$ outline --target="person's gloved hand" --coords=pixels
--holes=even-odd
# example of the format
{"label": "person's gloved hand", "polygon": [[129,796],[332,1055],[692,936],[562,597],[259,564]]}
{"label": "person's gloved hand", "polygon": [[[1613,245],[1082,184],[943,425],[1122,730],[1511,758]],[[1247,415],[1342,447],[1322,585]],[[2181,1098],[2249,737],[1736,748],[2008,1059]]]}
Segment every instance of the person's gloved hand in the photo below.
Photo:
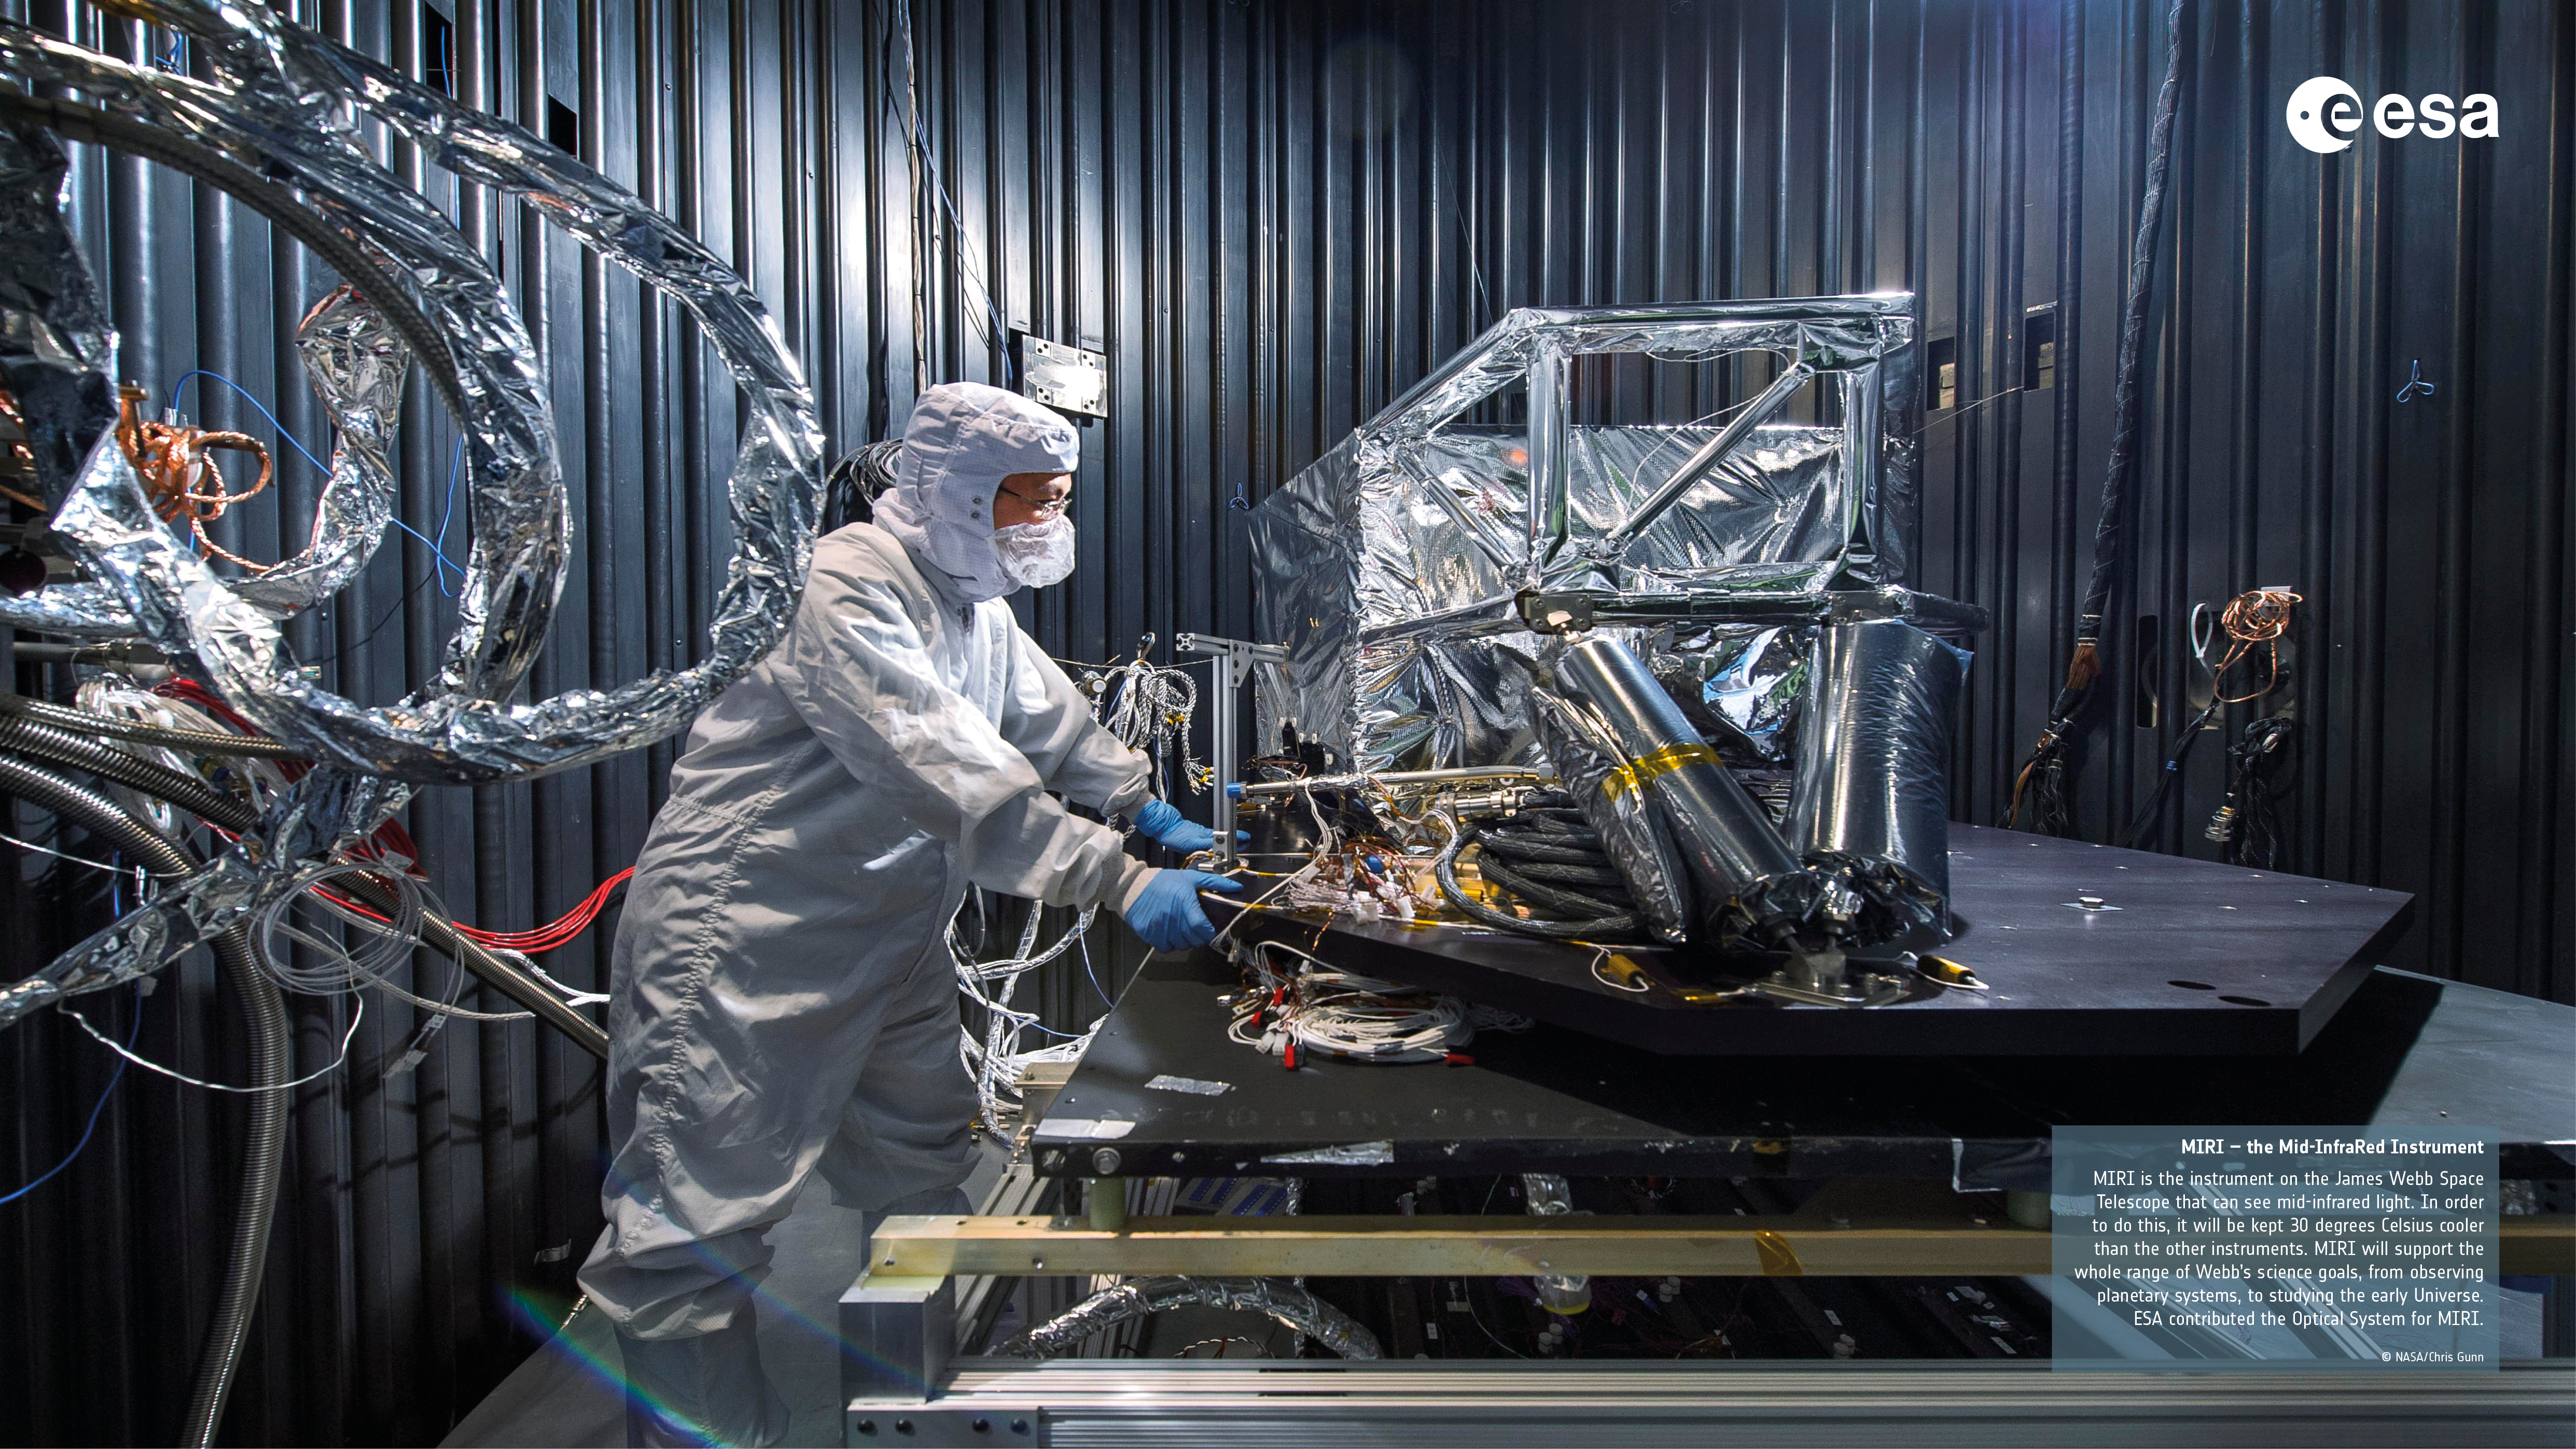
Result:
{"label": "person's gloved hand", "polygon": [[[1215,848],[1216,838],[1212,829],[1187,820],[1178,809],[1167,801],[1156,799],[1147,802],[1134,816],[1137,829],[1167,848],[1184,855],[1193,854]],[[1248,832],[1236,831],[1238,843],[1248,839]]]}
{"label": "person's gloved hand", "polygon": [[1206,944],[1214,938],[1215,932],[1196,895],[1202,889],[1233,894],[1241,889],[1240,883],[1226,877],[1198,871],[1156,869],[1124,914],[1126,921],[1152,949],[1178,952]]}

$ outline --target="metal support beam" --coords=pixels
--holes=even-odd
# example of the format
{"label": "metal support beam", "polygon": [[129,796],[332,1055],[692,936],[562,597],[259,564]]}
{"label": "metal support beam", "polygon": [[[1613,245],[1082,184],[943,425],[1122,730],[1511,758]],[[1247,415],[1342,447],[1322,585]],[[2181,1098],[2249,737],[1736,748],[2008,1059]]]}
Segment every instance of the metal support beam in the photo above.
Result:
{"label": "metal support beam", "polygon": [[1900,1276],[1930,1274],[2023,1275],[2049,1272],[2049,1234],[2011,1226],[1999,1217],[1985,1226],[1966,1221],[1838,1226],[1801,1217],[1503,1219],[1494,1217],[1301,1217],[1272,1221],[1199,1217],[1132,1217],[1122,1232],[1058,1226],[1052,1218],[892,1217],[877,1231],[877,1270],[914,1276],[951,1273],[1248,1276],[1511,1276],[1543,1273],[1636,1276]]}
{"label": "metal support beam", "polygon": [[[1775,1217],[1592,1216],[1559,1218],[1324,1216],[1284,1218],[1134,1217],[1120,1230],[1062,1226],[1064,1219],[1044,1217],[891,1217],[876,1231],[875,1271],[892,1274],[1297,1276],[1508,1276],[1546,1273],[1630,1276],[1791,1276],[2046,1275],[2051,1271],[2049,1234],[1994,1217],[1907,1211],[1907,1203],[1876,1213],[1854,1192],[1830,1209]],[[2555,1274],[2576,1270],[2576,1217],[2505,1217],[2500,1237],[2499,1270],[2519,1274]]]}
{"label": "metal support beam", "polygon": [[2196,1443],[2303,1445],[2563,1444],[2576,1373],[2563,1364],[2522,1363],[2483,1373],[2364,1374],[2272,1368],[2257,1373],[2053,1372],[2046,1364],[1996,1361],[1842,1364],[1503,1362],[1384,1363],[1076,1360],[1039,1364],[967,1360],[932,1404],[851,1403],[844,1443],[925,1449],[973,1445],[1216,1443],[1239,1447],[1372,1444],[1499,1449],[1503,1446],[1877,1443],[1928,1446]]}
{"label": "metal support beam", "polygon": [[[875,1262],[839,1300],[842,1402],[860,1399],[925,1401],[947,1371],[955,1343],[953,1286],[945,1273],[926,1276],[897,1275]],[[887,1224],[933,1221],[956,1223],[958,1219],[891,1218]],[[876,1258],[884,1258],[885,1228],[878,1228]]]}
{"label": "metal support beam", "polygon": [[1210,709],[1213,816],[1212,825],[1220,868],[1231,868],[1238,861],[1235,820],[1235,800],[1228,787],[1241,769],[1241,751],[1237,743],[1236,718],[1239,691],[1258,666],[1284,664],[1288,655],[1284,646],[1261,644],[1184,632],[1174,638],[1176,652],[1213,656],[1213,677],[1208,699]]}

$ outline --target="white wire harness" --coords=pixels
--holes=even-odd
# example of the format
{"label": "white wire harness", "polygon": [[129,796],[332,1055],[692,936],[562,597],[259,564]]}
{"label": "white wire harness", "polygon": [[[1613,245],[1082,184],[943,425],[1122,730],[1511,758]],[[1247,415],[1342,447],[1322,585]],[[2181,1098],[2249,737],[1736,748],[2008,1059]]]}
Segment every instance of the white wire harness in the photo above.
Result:
{"label": "white wire harness", "polygon": [[[1021,1049],[1025,1032],[1051,1033],[1038,1014],[1012,1004],[1021,979],[1078,949],[1087,975],[1092,975],[1087,938],[1098,908],[1085,909],[1059,939],[1040,948],[1043,911],[1032,903],[1012,954],[983,962],[965,940],[960,925],[970,911],[981,912],[981,896],[972,893],[948,926],[946,941],[963,999],[982,1014],[981,1029],[960,1021],[960,1056],[976,1087],[979,1125],[995,1136],[1006,1138],[1022,1107],[1021,1084],[1032,1065],[1078,1061],[1101,1023],[1095,1018],[1083,1032],[1037,1049]],[[1141,646],[1135,659],[1113,666],[1086,666],[1082,684],[1103,724],[1122,744],[1150,755],[1157,795],[1166,794],[1167,761],[1177,759],[1189,784],[1207,789],[1214,773],[1190,754],[1189,729],[1197,703],[1197,681],[1183,669],[1151,664]]]}
{"label": "white wire harness", "polygon": [[970,902],[948,926],[947,944],[963,998],[984,1013],[982,1033],[960,1021],[960,1057],[976,1086],[980,1123],[999,1137],[1021,1109],[1020,1087],[1030,1066],[1077,1061],[1101,1023],[1095,1019],[1082,1034],[1049,1047],[1023,1051],[1019,1045],[1027,1030],[1048,1031],[1037,1014],[1011,1005],[1020,981],[1079,945],[1088,968],[1087,934],[1097,914],[1097,907],[1082,911],[1064,935],[1042,949],[1036,947],[1044,912],[1032,902],[1013,954],[997,961],[979,961],[963,939],[959,926]]}
{"label": "white wire harness", "polygon": [[1158,796],[1168,797],[1167,766],[1172,758],[1180,761],[1185,787],[1193,791],[1212,788],[1213,769],[1197,760],[1191,752],[1189,728],[1196,710],[1198,687],[1196,679],[1182,668],[1152,665],[1140,649],[1139,656],[1125,664],[1112,667],[1098,676],[1105,690],[1103,723],[1117,739],[1131,748],[1146,752],[1153,761]]}
{"label": "white wire harness", "polygon": [[[1298,948],[1274,940],[1239,949],[1236,958],[1245,968],[1245,989],[1232,998],[1229,1039],[1294,1063],[1300,1052],[1317,1052],[1353,1060],[1391,1064],[1457,1062],[1479,1032],[1507,1033],[1528,1030],[1532,1019],[1343,970]],[[1279,964],[1282,956],[1296,959],[1292,965]]]}

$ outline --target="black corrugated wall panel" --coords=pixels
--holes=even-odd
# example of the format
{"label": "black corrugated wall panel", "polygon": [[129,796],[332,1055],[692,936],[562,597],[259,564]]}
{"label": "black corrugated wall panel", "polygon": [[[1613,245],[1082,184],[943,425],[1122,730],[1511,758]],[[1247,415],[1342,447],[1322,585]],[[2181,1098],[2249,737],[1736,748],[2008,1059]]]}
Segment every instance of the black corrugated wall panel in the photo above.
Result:
{"label": "black corrugated wall panel", "polygon": [[[2569,361],[2576,177],[2576,13],[2546,0],[2445,4],[2184,4],[2180,105],[2147,352],[2145,445],[2100,688],[2078,756],[2078,833],[2113,839],[2145,808],[2184,718],[2190,610],[2266,584],[2300,591],[2288,691],[2226,712],[2190,754],[2146,844],[2214,856],[2202,829],[2225,793],[2226,748],[2246,722],[2289,700],[2301,727],[2283,867],[2417,893],[2420,914],[2391,963],[2561,1000],[2576,999],[2571,709]],[[1914,420],[1923,445],[1922,586],[1991,608],[1961,727],[1953,803],[1960,819],[1996,821],[2066,670],[2099,511],[2122,290],[2167,39],[2168,1],[1459,4],[1343,5],[1324,41],[1324,90],[1346,56],[1365,53],[1385,121],[1316,138],[1352,181],[1318,206],[1318,243],[1354,277],[1346,404],[1328,381],[1330,427],[1374,410],[1508,307],[1911,289],[1927,338],[1956,346],[1961,407]],[[2298,148],[2281,122],[2290,89],[2317,74],[2344,76],[2360,93],[2497,97],[2495,140],[2362,137],[2331,158]],[[1603,411],[1678,422],[1732,397],[1614,368],[1586,376]],[[2052,387],[2023,392],[2025,311],[2054,305],[2059,339]],[[2418,368],[2436,392],[2396,398]]]}
{"label": "black corrugated wall panel", "polygon": [[[1241,512],[1511,306],[1914,288],[1928,336],[1955,341],[1967,409],[1925,419],[1924,585],[1991,607],[1959,744],[1958,814],[1993,820],[2064,668],[2107,448],[2112,348],[2167,7],[2138,0],[1336,4],[1275,1],[299,0],[296,16],[572,145],[736,262],[809,368],[835,450],[888,434],[929,380],[1006,380],[1012,328],[1108,352],[1113,417],[1084,427],[1080,573],[1027,608],[1042,643],[1066,658],[1101,661],[1183,628],[1241,636],[1251,619]],[[2287,866],[2425,897],[2399,963],[2568,1000],[2576,926],[2569,514],[2576,19],[2550,2],[2193,4],[2154,327],[2135,561],[2116,607],[2109,691],[2083,749],[2078,819],[2097,840],[2145,801],[2182,704],[2181,623],[2193,605],[2265,583],[2301,590],[2296,697],[2304,729]],[[271,1285],[227,1436],[239,1442],[431,1442],[561,1313],[597,1220],[598,1075],[587,1058],[522,1026],[450,1025],[415,1074],[386,1075],[419,1024],[399,1004],[370,1007],[345,1070],[301,1090]],[[695,658],[729,544],[722,494],[740,423],[730,383],[681,313],[502,203],[387,148],[494,258],[547,352],[577,528],[559,628],[532,685],[541,695]],[[240,1115],[232,1102],[129,1071],[72,1168],[0,1214],[0,1256],[21,1303],[0,1330],[0,1437],[27,1442],[145,1442],[169,1436],[214,1284]],[[238,205],[139,161],[80,155],[73,201],[125,331],[125,370],[160,395],[193,366],[230,376],[320,447],[291,348],[294,320],[334,280]],[[635,854],[672,758],[669,745],[533,785],[427,793],[410,813],[436,886],[462,919],[507,930],[554,918]],[[386,701],[430,674],[454,610],[428,545],[408,537],[292,638],[334,688]],[[78,1141],[113,1059],[51,1017],[0,1034],[0,1185],[40,1174]],[[2498,140],[2362,142],[2334,159],[2294,149],[2277,122],[2288,88],[2315,73],[2380,91],[2496,94]],[[103,1031],[140,1026],[139,1051],[222,1081],[242,1072],[224,984],[192,960],[147,999],[88,1002]],[[5,883],[17,972],[108,918],[107,879],[28,855]],[[1681,421],[1727,400],[1731,371],[1587,373],[1591,406]],[[438,538],[455,433],[418,386],[401,454],[406,521]],[[275,555],[310,509],[319,474],[282,448],[278,489],[228,519],[230,546]],[[132,57],[147,36],[65,0],[0,0],[0,12]],[[2198,749],[2160,838],[2200,852],[2223,750]],[[2024,309],[2058,304],[2056,387],[2018,393]],[[296,998],[300,1063],[329,1061],[346,1004]],[[918,204],[905,138],[909,89],[943,199]],[[185,403],[209,425],[266,427],[219,385]],[[546,962],[575,985],[605,972],[603,931]],[[1059,1022],[1097,1013],[1085,984],[1049,992]],[[2128,620],[2164,621],[2157,657],[2134,658]],[[2393,400],[2414,362],[2439,392]]]}

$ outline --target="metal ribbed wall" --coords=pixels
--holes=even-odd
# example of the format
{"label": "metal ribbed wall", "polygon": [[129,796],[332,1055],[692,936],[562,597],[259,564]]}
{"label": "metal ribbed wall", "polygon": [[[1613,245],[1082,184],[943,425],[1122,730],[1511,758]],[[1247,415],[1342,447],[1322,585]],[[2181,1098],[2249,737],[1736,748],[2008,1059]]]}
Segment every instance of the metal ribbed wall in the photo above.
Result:
{"label": "metal ribbed wall", "polygon": [[[2145,805],[2184,718],[2190,608],[2275,583],[2302,593],[2288,694],[2227,711],[2190,756],[2155,839],[2211,856],[2202,828],[2225,793],[2225,749],[2246,721],[2291,698],[2303,733],[2287,808],[2287,869],[2416,892],[2419,915],[2391,962],[2559,1000],[2576,999],[2571,584],[2570,331],[2576,331],[2576,15],[2548,0],[2443,5],[2190,3],[2169,198],[2158,264],[2132,542],[2077,784],[2079,834],[2109,840]],[[1913,289],[1929,343],[1956,347],[1960,407],[1924,418],[1923,585],[1991,608],[1961,732],[1954,801],[1960,819],[1997,821],[2065,670],[2100,506],[2122,285],[2165,48],[2167,0],[1672,4],[1344,6],[1321,63],[1326,89],[1351,55],[1381,111],[1355,130],[1317,132],[1321,184],[1281,253],[1351,364],[1323,408],[1332,426],[1381,405],[1507,307]],[[2297,148],[2280,120],[2289,90],[2317,74],[2342,75],[2361,92],[2497,96],[2497,140],[2363,138],[2334,158]],[[1604,410],[1680,421],[1734,394],[1634,369],[1594,379]],[[2055,304],[2059,334],[2052,387],[2023,392],[2025,310]],[[2415,368],[2439,390],[2396,401]],[[2135,647],[2146,615],[2161,642]]]}
{"label": "metal ribbed wall", "polygon": [[[1930,337],[1954,340],[1965,402],[2013,385],[2025,307],[2056,301],[2063,339],[2054,390],[2005,396],[1926,427],[1925,585],[1992,607],[1960,748],[1959,813],[1993,819],[2064,664],[2109,426],[2109,356],[2165,11],[2162,3],[1300,4],[1284,0],[917,0],[908,35],[939,201],[919,202],[901,128],[907,36],[888,4],[771,0],[299,0],[299,17],[581,150],[737,262],[809,367],[836,450],[887,434],[924,380],[1006,377],[997,326],[1107,351],[1112,418],[1084,428],[1081,572],[1033,606],[1040,639],[1066,658],[1099,660],[1183,628],[1241,635],[1251,616],[1238,500],[1257,500],[1510,306],[1915,288]],[[2571,994],[2569,643],[2570,218],[2576,22],[2546,0],[2438,6],[2195,4],[2157,313],[2137,570],[2117,613],[2165,620],[2260,582],[2299,586],[2302,754],[2290,828],[2293,867],[2426,896],[2399,961],[2566,1000]],[[228,1432],[238,1442],[430,1442],[527,1349],[593,1233],[600,1133],[593,1065],[527,1027],[450,1027],[415,1075],[385,1076],[416,1025],[400,1008],[371,1010],[346,1071],[299,1093],[291,1181],[260,1332]],[[540,695],[690,660],[728,547],[721,493],[738,422],[730,384],[679,316],[545,227],[425,172],[510,281],[550,359],[580,540]],[[75,1167],[0,1215],[0,1253],[20,1307],[0,1329],[0,1438],[143,1443],[168,1436],[213,1283],[239,1113],[190,1089],[129,1074]],[[316,445],[322,422],[291,361],[292,323],[332,280],[240,207],[143,163],[81,156],[74,201],[126,333],[125,370],[160,393],[193,365],[232,376]],[[529,786],[431,793],[411,813],[437,887],[465,920],[505,929],[553,918],[635,854],[669,765],[668,747]],[[452,617],[427,546],[408,539],[293,639],[331,686],[380,702],[428,675]],[[108,1076],[108,1055],[52,1018],[0,1032],[0,1185],[24,1181],[69,1150]],[[2288,86],[2323,72],[2378,90],[2498,94],[2502,140],[2362,144],[2325,161],[2292,149],[2276,122]],[[2168,643],[2153,667],[2162,731],[2137,726],[2140,670],[2123,632],[2081,779],[2079,818],[2093,839],[2145,798],[2180,701],[2182,656]],[[222,1079],[242,1071],[220,983],[197,961],[140,1004],[142,1051]],[[5,883],[14,973],[106,918],[104,882],[28,857]],[[438,536],[454,434],[422,396],[401,446],[406,519]],[[1636,371],[1594,378],[1600,404],[1679,420],[1714,407],[1725,381]],[[275,556],[320,480],[288,452],[276,498],[240,511],[229,545]],[[135,30],[58,0],[0,0],[0,12],[134,56]],[[2191,842],[2218,792],[2216,740],[2198,753],[2166,836]],[[299,1062],[327,1061],[343,1016],[299,1001]],[[190,386],[193,416],[265,432],[226,392]],[[547,961],[575,984],[605,971],[604,935]],[[1049,1003],[1065,1022],[1098,1010],[1064,982]],[[2441,391],[2395,404],[2411,359]],[[124,1031],[134,1005],[98,1002],[102,1030]]]}

